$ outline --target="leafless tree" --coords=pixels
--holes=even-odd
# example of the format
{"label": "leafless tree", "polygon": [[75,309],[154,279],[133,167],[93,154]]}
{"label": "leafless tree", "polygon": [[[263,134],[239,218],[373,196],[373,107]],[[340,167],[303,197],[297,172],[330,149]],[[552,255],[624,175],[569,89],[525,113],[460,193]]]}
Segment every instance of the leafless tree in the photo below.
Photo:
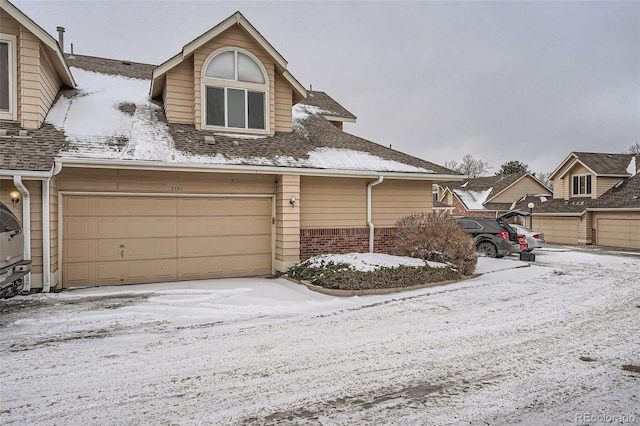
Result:
{"label": "leafless tree", "polygon": [[479,159],[474,159],[470,154],[466,154],[460,163],[454,160],[444,162],[445,167],[463,174],[467,175],[471,178],[478,177],[486,175],[491,167],[488,162],[483,161]]}

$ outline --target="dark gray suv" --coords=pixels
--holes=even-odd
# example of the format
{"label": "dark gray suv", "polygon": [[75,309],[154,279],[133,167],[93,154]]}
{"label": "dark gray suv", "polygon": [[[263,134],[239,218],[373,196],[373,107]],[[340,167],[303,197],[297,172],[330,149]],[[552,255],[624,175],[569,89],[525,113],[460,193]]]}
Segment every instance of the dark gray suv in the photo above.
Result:
{"label": "dark gray suv", "polygon": [[0,298],[4,298],[13,296],[21,290],[23,286],[23,279],[30,271],[31,260],[24,260],[24,238],[21,225],[17,218],[1,201],[0,203]]}
{"label": "dark gray suv", "polygon": [[487,257],[500,258],[505,256],[511,252],[519,252],[520,248],[516,231],[503,221],[490,218],[478,217],[462,217],[455,220],[462,226],[462,228],[473,237],[478,252],[487,256]]}

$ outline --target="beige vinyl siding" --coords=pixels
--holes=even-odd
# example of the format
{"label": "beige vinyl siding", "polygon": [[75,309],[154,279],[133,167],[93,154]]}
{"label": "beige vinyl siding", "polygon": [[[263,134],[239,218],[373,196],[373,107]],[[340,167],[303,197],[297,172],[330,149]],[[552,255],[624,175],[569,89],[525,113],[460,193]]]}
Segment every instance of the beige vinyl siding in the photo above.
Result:
{"label": "beige vinyl siding", "polygon": [[42,121],[40,114],[40,62],[39,58],[40,50],[40,44],[38,39],[24,27],[20,27],[20,39],[18,52],[19,72],[19,90],[18,95],[20,107],[19,114],[22,127],[29,129],[34,129],[39,128]]}
{"label": "beige vinyl siding", "polygon": [[593,198],[597,198],[601,196],[616,185],[616,184],[622,180],[622,178],[598,177],[594,176],[592,179],[592,184]]}
{"label": "beige vinyl siding", "polygon": [[166,81],[163,95],[165,108],[167,119],[170,123],[175,123],[194,124],[194,84],[193,57],[189,57],[183,62],[168,72],[166,76]]}
{"label": "beige vinyl siding", "polygon": [[536,195],[543,194],[548,194],[549,190],[529,176],[526,176],[510,187],[505,190],[496,197],[490,200],[491,202],[500,203],[511,203],[519,199],[526,194]]}
{"label": "beige vinyl siding", "polygon": [[[277,268],[284,270],[300,259],[300,176],[294,175],[289,176],[284,175],[279,177],[277,185],[276,196],[276,227],[275,258],[277,262]],[[297,199],[293,206],[289,203],[292,196]]]}
{"label": "beige vinyl siding", "polygon": [[151,193],[202,194],[274,194],[274,187],[275,176],[267,175],[198,173],[176,172],[149,172],[133,170],[65,168],[58,176],[58,186],[60,191],[117,192]]}
{"label": "beige vinyl siding", "polygon": [[596,230],[596,244],[606,246],[626,248],[640,249],[640,212],[593,212],[594,218],[593,222]]}
{"label": "beige vinyl siding", "polygon": [[44,120],[55,100],[57,94],[61,85],[61,81],[58,76],[44,50],[40,48],[40,62],[41,68],[40,91],[39,114],[40,125]]}
{"label": "beige vinyl siding", "polygon": [[579,226],[580,217],[542,217],[534,216],[533,221],[533,230],[537,232],[543,232],[547,242],[553,243],[574,244],[578,244]]}
{"label": "beige vinyl siding", "polygon": [[234,47],[240,48],[250,52],[260,61],[266,70],[269,83],[268,93],[269,128],[273,135],[275,128],[275,67],[271,58],[245,31],[235,25],[222,33],[219,36],[205,44],[194,53],[194,65],[195,111],[194,116],[196,129],[203,129],[202,114],[202,104],[201,81],[202,69],[205,62],[211,53],[221,48]]}
{"label": "beige vinyl siding", "polygon": [[393,227],[398,219],[404,216],[416,213],[432,212],[432,181],[425,181],[386,180],[381,184],[377,185],[372,188],[372,221],[376,227]]}
{"label": "beige vinyl siding", "polygon": [[285,80],[278,75],[276,75],[275,82],[275,131],[290,132],[292,131],[292,113],[293,93],[291,88]]}
{"label": "beige vinyl siding", "polygon": [[569,188],[567,187],[567,183],[570,179],[568,177],[565,179],[557,179],[553,180],[553,199],[562,199],[566,200],[569,199]]}
{"label": "beige vinyl siding", "polygon": [[366,192],[367,180],[362,179],[316,177],[308,177],[302,176],[300,187],[300,227],[304,229],[335,228],[359,228],[367,226],[366,217]]}

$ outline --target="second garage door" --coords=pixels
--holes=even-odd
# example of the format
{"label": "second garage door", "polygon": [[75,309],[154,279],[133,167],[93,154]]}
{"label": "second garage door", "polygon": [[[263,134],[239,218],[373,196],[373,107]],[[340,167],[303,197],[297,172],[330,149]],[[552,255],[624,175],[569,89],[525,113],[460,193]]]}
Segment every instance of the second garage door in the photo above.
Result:
{"label": "second garage door", "polygon": [[218,197],[161,197],[66,195],[63,199],[63,287],[103,284],[120,284],[268,274],[271,270],[271,198],[245,197],[238,198]]}
{"label": "second garage door", "polygon": [[640,218],[632,218],[628,219],[620,218],[597,218],[597,235],[596,240],[598,245],[640,249]]}

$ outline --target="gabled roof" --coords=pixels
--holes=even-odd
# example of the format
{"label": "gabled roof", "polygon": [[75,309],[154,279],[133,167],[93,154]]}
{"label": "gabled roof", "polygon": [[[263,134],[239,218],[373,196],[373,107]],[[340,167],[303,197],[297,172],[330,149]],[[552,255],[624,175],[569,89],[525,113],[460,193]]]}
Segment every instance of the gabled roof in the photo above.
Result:
{"label": "gabled roof", "polygon": [[305,89],[287,70],[287,62],[279,53],[242,14],[238,11],[211,29],[184,46],[181,52],[157,67],[153,72],[150,93],[152,98],[158,97],[161,93],[165,75],[168,71],[181,63],[199,48],[225,31],[235,25],[237,25],[244,29],[267,53],[274,61],[278,70],[293,89],[293,101],[296,103],[305,98],[307,93]]}
{"label": "gabled roof", "polygon": [[[479,201],[482,204],[491,203],[492,200],[527,176],[533,179],[546,189],[551,193],[551,191],[534,176],[529,173],[518,173],[472,178],[463,181],[455,182],[446,182],[438,183],[441,187],[445,188],[457,195],[460,200],[464,203],[463,199],[473,199],[477,201],[472,204],[476,205]],[[479,195],[482,195],[482,200],[477,199]]]}
{"label": "gabled roof", "polygon": [[[561,178],[568,173],[575,164],[579,164],[591,171],[595,176],[624,177],[632,176],[628,170],[630,163],[635,156],[640,157],[640,155],[628,154],[602,153],[576,152],[571,152],[567,158],[554,170],[550,177],[552,179]],[[640,167],[640,158],[637,158],[636,162]]]}
{"label": "gabled roof", "polygon": [[[60,134],[65,143],[49,157],[50,165],[56,158],[65,164],[107,167],[130,167],[150,169],[229,170],[330,175],[384,176],[415,179],[456,179],[460,175],[443,167],[338,130],[325,116],[328,112],[302,102],[293,108],[293,132],[278,132],[272,137],[220,133],[213,131],[197,130],[194,125],[168,123],[161,104],[150,100],[147,92],[149,80],[126,76],[149,73],[150,65],[133,63],[129,66],[118,61],[87,56],[75,56],[72,69],[78,81],[78,89],[62,91],[46,119],[47,125]],[[338,103],[324,94],[339,111],[344,110]],[[32,146],[43,142],[34,137]]]}
{"label": "gabled roof", "polygon": [[14,19],[24,26],[40,40],[45,49],[52,53],[53,61],[53,65],[63,84],[69,87],[75,87],[75,81],[65,60],[62,50],[55,39],[10,2],[6,0],[0,0],[0,7],[4,10]]}

